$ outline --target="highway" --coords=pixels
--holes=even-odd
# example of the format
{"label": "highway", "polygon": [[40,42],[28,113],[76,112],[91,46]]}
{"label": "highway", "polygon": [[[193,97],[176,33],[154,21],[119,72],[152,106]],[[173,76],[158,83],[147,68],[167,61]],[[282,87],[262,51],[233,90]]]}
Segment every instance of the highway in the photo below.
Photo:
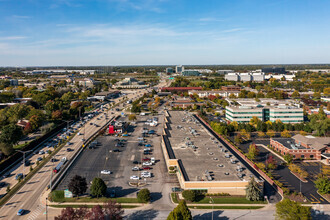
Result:
{"label": "highway", "polygon": [[[46,210],[45,200],[46,196],[44,196],[47,186],[50,182],[52,170],[57,163],[48,162],[14,195],[10,198],[7,202],[0,210],[0,219],[19,219],[21,216],[17,216],[17,212],[20,208],[26,210],[24,215],[24,219],[32,220],[42,217],[39,215],[44,215]],[[90,136],[94,135],[97,130],[93,125],[90,125],[91,122],[98,124],[100,127],[106,124],[112,117],[120,114],[120,112],[107,111],[108,120],[104,120],[104,116],[102,120],[97,120],[98,116],[95,117],[87,123],[79,131],[83,133],[85,130],[85,139],[87,140]],[[75,135],[70,142],[74,143],[70,147],[74,151],[67,152],[65,148],[61,149],[56,155],[56,159],[60,159],[65,156],[69,161],[74,154],[82,145],[81,136]],[[150,89],[145,89],[143,90],[138,90],[138,92],[127,94],[126,98],[134,100],[139,97],[145,93],[150,91]],[[125,97],[122,97],[115,100],[115,103],[122,101]],[[164,86],[167,84],[164,80],[158,86]]]}

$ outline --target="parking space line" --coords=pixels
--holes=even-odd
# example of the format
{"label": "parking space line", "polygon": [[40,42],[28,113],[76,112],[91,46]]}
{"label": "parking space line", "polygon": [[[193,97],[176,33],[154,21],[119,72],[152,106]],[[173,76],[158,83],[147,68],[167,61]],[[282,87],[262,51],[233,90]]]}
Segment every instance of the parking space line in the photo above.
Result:
{"label": "parking space line", "polygon": [[132,155],[131,157],[131,161],[133,161],[135,157],[135,155]]}
{"label": "parking space line", "polygon": [[317,202],[320,202],[314,195],[310,194]]}

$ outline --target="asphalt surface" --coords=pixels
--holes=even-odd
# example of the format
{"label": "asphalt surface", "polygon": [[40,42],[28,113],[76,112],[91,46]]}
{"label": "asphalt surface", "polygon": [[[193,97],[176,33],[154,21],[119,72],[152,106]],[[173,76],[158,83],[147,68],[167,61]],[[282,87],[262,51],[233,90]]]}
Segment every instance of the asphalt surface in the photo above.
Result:
{"label": "asphalt surface", "polygon": [[[288,188],[291,192],[302,193],[310,203],[329,204],[324,198],[317,193],[317,189],[312,181],[315,181],[316,177],[319,172],[320,168],[320,164],[317,162],[304,162],[297,165],[300,165],[308,172],[310,177],[307,178],[308,182],[306,183],[300,181],[297,177],[292,174],[287,166],[281,165],[286,161],[283,161],[278,157],[267,149],[263,147],[259,147],[259,154],[256,159],[256,162],[260,162],[265,163],[269,156],[272,155],[275,160],[277,164],[276,169],[271,172],[275,179],[282,183],[284,187]],[[253,143],[257,144],[261,144],[265,146],[269,145],[271,141],[267,138],[262,139],[255,139],[252,141],[246,143],[240,144],[240,147],[244,153],[248,152],[249,145]],[[231,139],[235,139],[232,136]]]}
{"label": "asphalt surface", "polygon": [[[170,176],[167,171],[160,145],[160,135],[162,128],[163,116],[158,114],[160,124],[156,127],[151,127],[145,124],[146,120],[155,116],[137,116],[136,126],[130,126],[128,130],[130,137],[100,136],[96,139],[100,144],[96,149],[85,149],[58,187],[59,190],[67,189],[70,180],[75,174],[80,175],[86,178],[89,188],[94,177],[99,177],[103,179],[107,185],[107,189],[108,193],[115,190],[117,197],[136,197],[136,192],[142,188],[148,188],[151,192],[151,199],[158,208],[169,209],[173,209],[169,196],[170,191],[172,186],[178,186],[177,180],[176,176]],[[138,180],[146,185],[139,187],[130,186],[128,182],[137,182],[137,180],[130,180],[130,176],[135,175],[140,176],[141,171],[132,171],[132,167],[137,166],[133,161],[138,161],[142,163],[142,158],[155,156],[156,164],[152,166],[152,170],[147,170],[152,173],[152,177]],[[152,155],[143,155],[144,146],[138,146],[138,137],[141,137],[143,128],[156,131],[156,133],[145,138],[147,144],[152,144]],[[115,139],[124,139],[127,141],[124,147],[115,147],[116,142]],[[110,175],[99,173],[104,169],[112,171]],[[113,152],[114,149],[118,149],[122,152]],[[118,120],[127,120],[127,118],[121,118]]]}

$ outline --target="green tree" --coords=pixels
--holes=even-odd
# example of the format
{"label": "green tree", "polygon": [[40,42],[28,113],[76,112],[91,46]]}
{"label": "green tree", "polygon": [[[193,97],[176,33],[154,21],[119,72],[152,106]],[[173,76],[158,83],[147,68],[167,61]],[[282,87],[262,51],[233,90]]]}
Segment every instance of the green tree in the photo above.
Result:
{"label": "green tree", "polygon": [[129,120],[131,121],[135,121],[137,118],[135,114],[130,114],[128,117]]}
{"label": "green tree", "polygon": [[144,188],[146,189],[141,189],[138,193],[137,197],[139,202],[143,202],[145,203],[150,201],[150,193],[149,189]]}
{"label": "green tree", "polygon": [[11,155],[14,151],[12,144],[6,143],[0,143],[0,150],[3,154],[7,156]]}
{"label": "green tree", "polygon": [[0,142],[3,143],[11,144],[15,144],[22,138],[23,134],[22,129],[16,125],[14,124],[10,124],[5,126],[1,129],[0,140]]}
{"label": "green tree", "polygon": [[192,220],[192,217],[191,212],[187,206],[185,200],[183,200],[179,202],[178,206],[172,210],[167,218],[167,220]]}
{"label": "green tree", "polygon": [[90,187],[91,193],[92,195],[97,197],[98,198],[100,196],[104,196],[106,193],[107,187],[103,180],[101,178],[97,178],[97,177],[93,179],[92,183],[91,188]]}
{"label": "green tree", "polygon": [[250,160],[255,160],[256,157],[259,153],[258,147],[254,144],[251,144],[249,147],[248,153],[247,156]]}
{"label": "green tree", "polygon": [[330,192],[330,181],[328,177],[326,176],[321,176],[314,182],[316,186],[316,187],[321,194],[329,194]]}
{"label": "green tree", "polygon": [[86,178],[82,177],[78,175],[75,175],[70,181],[68,187],[68,188],[74,195],[79,197],[80,194],[84,194],[85,193],[87,189],[87,185]]}
{"label": "green tree", "polygon": [[296,90],[292,93],[291,97],[293,98],[297,98],[301,96],[300,95],[298,91]]}
{"label": "green tree", "polygon": [[246,199],[252,201],[258,201],[262,199],[261,195],[261,191],[258,185],[258,184],[253,177],[252,177],[248,184],[248,186],[246,188]]}
{"label": "green tree", "polygon": [[195,201],[196,197],[196,191],[192,190],[184,190],[182,193],[183,198],[188,201],[191,202]]}
{"label": "green tree", "polygon": [[290,138],[291,136],[290,132],[287,130],[285,130],[281,132],[281,137]]}
{"label": "green tree", "polygon": [[311,212],[310,207],[303,206],[299,203],[286,198],[287,199],[285,199],[281,201],[276,204],[276,215],[275,213],[276,219],[283,220],[307,220],[312,219],[311,216]]}
{"label": "green tree", "polygon": [[289,164],[291,164],[293,160],[293,156],[289,154],[285,154],[287,155],[283,155],[285,156],[283,157],[285,161]]}

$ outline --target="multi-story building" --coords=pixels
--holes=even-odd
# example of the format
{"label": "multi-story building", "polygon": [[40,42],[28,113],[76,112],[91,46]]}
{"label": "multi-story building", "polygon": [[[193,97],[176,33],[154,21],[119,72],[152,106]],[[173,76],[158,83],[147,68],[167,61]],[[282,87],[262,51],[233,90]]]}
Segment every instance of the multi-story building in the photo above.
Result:
{"label": "multi-story building", "polygon": [[166,67],[166,72],[167,74],[171,74],[174,73],[174,69],[170,67],[168,67],[167,69]]}
{"label": "multi-story building", "polygon": [[234,71],[232,70],[217,70],[217,73],[220,75],[224,75],[230,73],[234,73]]}
{"label": "multi-story building", "polygon": [[224,91],[241,91],[241,87],[239,86],[233,85],[229,85],[227,86],[223,86],[220,88]]}
{"label": "multi-story building", "polygon": [[176,66],[176,70],[175,68],[176,72],[177,73],[182,73],[184,70],[184,66],[180,65],[181,66]]}
{"label": "multi-story building", "polygon": [[225,79],[229,81],[241,81],[245,82],[252,81],[261,82],[265,80],[265,74],[263,72],[257,71],[252,71],[254,72],[244,73],[229,73],[225,75]]}
{"label": "multi-story building", "polygon": [[197,70],[185,70],[181,73],[183,77],[184,76],[198,76],[202,74]]}
{"label": "multi-story building", "polygon": [[18,80],[16,79],[10,79],[10,86],[18,86]]}
{"label": "multi-story building", "polygon": [[240,80],[239,73],[229,73],[225,75],[225,80],[232,81],[239,81]]}
{"label": "multi-story building", "polygon": [[325,163],[329,164],[330,156],[330,137],[323,137],[305,136],[298,134],[290,138],[272,138],[270,141],[270,146],[283,155],[292,155],[293,159],[313,159],[320,160],[324,159]]}
{"label": "multi-story building", "polygon": [[210,95],[217,96],[217,95],[223,97],[227,98],[232,94],[236,96],[237,98],[240,91],[228,91],[220,90],[222,91],[212,90],[204,90],[200,91],[194,90],[192,90],[188,92],[189,95],[193,95],[196,94],[201,98],[209,97]]}
{"label": "multi-story building", "polygon": [[286,72],[284,67],[270,67],[265,68],[262,68],[262,72],[267,73],[274,73],[281,74],[285,74],[285,72]]}
{"label": "multi-story building", "polygon": [[263,121],[269,121],[274,122],[280,120],[284,123],[299,123],[304,121],[303,109],[299,105],[288,100],[261,99],[258,102],[254,99],[235,99],[235,103],[239,103],[239,106],[235,106],[233,100],[226,99],[231,105],[226,107],[226,119],[230,121],[242,122],[249,122],[254,116],[258,118]]}

